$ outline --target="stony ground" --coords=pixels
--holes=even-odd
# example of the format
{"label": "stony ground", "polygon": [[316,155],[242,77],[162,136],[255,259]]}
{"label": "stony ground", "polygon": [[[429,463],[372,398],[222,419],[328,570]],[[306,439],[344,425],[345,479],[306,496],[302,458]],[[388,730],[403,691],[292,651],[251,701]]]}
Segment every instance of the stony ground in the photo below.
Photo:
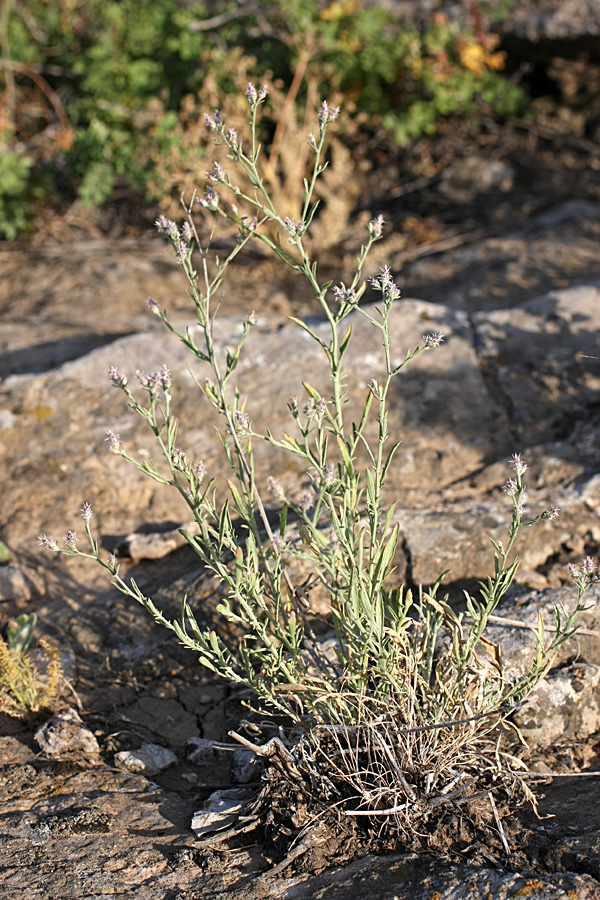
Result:
{"label": "stony ground", "polygon": [[[189,758],[194,739],[221,740],[240,722],[242,698],[200,670],[195,661],[109,585],[101,572],[81,561],[40,556],[34,537],[77,527],[80,505],[91,501],[106,551],[122,547],[129,532],[163,533],[185,522],[185,508],[106,452],[105,431],[113,427],[136,453],[150,452],[151,440],[130,416],[105,376],[110,363],[130,372],[170,363],[187,448],[219,471],[210,418],[200,403],[185,357],[144,308],[150,294],[180,322],[191,320],[178,269],[157,237],[90,240],[75,224],[65,224],[37,247],[0,247],[3,278],[0,284],[0,470],[3,474],[0,537],[14,553],[10,565],[0,568],[0,626],[20,612],[37,612],[37,636],[47,635],[62,651],[66,683],[58,707],[74,706],[98,743],[49,755],[34,739],[34,725],[0,714],[0,896],[184,900],[188,898],[369,898],[600,897],[600,827],[597,771],[600,661],[598,613],[590,610],[583,635],[561,657],[548,692],[530,706],[521,724],[554,772],[588,772],[542,785],[541,820],[521,810],[515,857],[473,866],[400,852],[383,858],[367,857],[344,867],[308,874],[288,869],[274,879],[259,844],[215,850],[196,848],[190,818],[213,791],[232,786],[229,751]],[[522,573],[503,614],[523,621],[565,599],[566,562],[597,552],[600,542],[600,265],[600,150],[525,124],[475,139],[449,134],[420,151],[421,171],[399,169],[397,161],[384,157],[366,178],[368,209],[356,211],[366,219],[381,211],[394,227],[370,265],[390,264],[404,290],[392,324],[399,354],[415,344],[425,329],[446,332],[446,346],[404,377],[391,412],[391,426],[403,437],[403,452],[390,482],[403,537],[398,573],[415,586],[449,566],[453,593],[487,573],[488,535],[501,536],[508,516],[503,485],[508,453],[521,450],[529,462],[530,503],[540,510],[557,502],[561,518],[536,532],[524,545]],[[251,307],[260,317],[239,379],[257,418],[283,430],[287,424],[285,401],[295,391],[303,365],[319,380],[317,364],[285,315],[311,312],[311,300],[294,280],[281,280],[268,261],[244,257],[224,297],[221,347]],[[187,549],[178,549],[159,560],[123,559],[123,570],[171,611],[185,590],[210,622],[216,599]],[[174,753],[171,766],[155,774],[129,772],[116,755],[151,742]],[[376,370],[374,338],[356,323],[353,403]],[[349,226],[323,267],[347,269],[361,239]],[[522,628],[501,633],[515,666],[527,651]],[[257,461],[263,476],[277,468],[291,490],[300,475],[265,455]]]}

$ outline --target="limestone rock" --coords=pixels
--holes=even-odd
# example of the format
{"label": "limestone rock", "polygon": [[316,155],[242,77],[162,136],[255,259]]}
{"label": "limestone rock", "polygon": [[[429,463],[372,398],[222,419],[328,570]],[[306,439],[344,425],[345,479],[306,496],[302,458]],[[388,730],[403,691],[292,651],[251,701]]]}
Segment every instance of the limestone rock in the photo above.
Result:
{"label": "limestone rock", "polygon": [[58,756],[71,753],[82,752],[87,755],[97,755],[100,750],[97,740],[93,733],[85,727],[77,711],[70,707],[56,715],[36,731],[34,737],[40,748],[47,756]]}
{"label": "limestone rock", "polygon": [[584,739],[600,730],[600,705],[598,699],[598,688],[600,684],[600,667],[581,663],[574,663],[567,667],[553,670],[542,680],[522,709],[518,710],[512,717],[530,746],[544,748],[558,742]]}
{"label": "limestone rock", "polygon": [[194,814],[191,825],[192,831],[198,836],[216,832],[228,827],[234,823],[245,802],[252,795],[248,789],[239,788],[214,791],[205,806]]}
{"label": "limestone rock", "polygon": [[122,544],[117,548],[120,555],[127,556],[136,562],[147,559],[161,559],[178,548],[187,545],[187,541],[181,533],[182,530],[187,532],[192,536],[197,536],[199,532],[199,527],[195,521],[183,523],[180,527],[163,532],[141,533],[132,533],[126,536]]}
{"label": "limestone rock", "polygon": [[152,776],[177,763],[177,756],[169,749],[156,744],[144,744],[138,750],[130,751],[122,751],[115,754],[115,764],[133,773],[141,773],[148,776]]}
{"label": "limestone rock", "polygon": [[44,592],[43,582],[36,572],[26,567],[12,564],[2,564],[0,568],[0,602],[7,601],[14,601],[18,603],[27,603],[34,597],[43,596]]}

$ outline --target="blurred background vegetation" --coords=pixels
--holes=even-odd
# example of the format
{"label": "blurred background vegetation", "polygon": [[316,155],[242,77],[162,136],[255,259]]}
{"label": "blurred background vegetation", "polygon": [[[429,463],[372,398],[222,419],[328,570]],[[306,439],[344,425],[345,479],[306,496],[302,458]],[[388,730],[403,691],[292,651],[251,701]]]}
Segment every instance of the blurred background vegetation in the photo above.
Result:
{"label": "blurred background vegetation", "polygon": [[[504,74],[505,58],[490,27],[507,9],[507,0],[474,1],[461,21],[452,21],[440,10],[409,27],[395,16],[393,8],[357,0],[247,0],[204,3],[193,0],[0,0],[0,236],[10,240],[32,229],[40,210],[61,212],[74,204],[83,209],[121,202],[173,210],[181,191],[202,183],[209,145],[202,114],[218,107],[233,127],[241,127],[247,111],[242,92],[248,82],[269,83],[272,103],[263,125],[270,181],[285,192],[305,160],[286,158],[286,142],[299,132],[314,130],[313,115],[322,98],[344,107],[344,146],[347,152],[373,135],[401,147],[422,134],[432,134],[444,118],[459,114],[475,127],[482,117],[504,118],[527,113],[527,97],[519,85]],[[339,166],[347,173],[346,157]]]}

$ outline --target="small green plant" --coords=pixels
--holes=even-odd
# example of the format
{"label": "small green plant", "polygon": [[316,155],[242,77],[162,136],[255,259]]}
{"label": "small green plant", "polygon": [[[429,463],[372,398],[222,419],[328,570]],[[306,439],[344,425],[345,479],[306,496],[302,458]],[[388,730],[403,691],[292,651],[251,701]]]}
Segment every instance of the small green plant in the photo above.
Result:
{"label": "small green plant", "polygon": [[8,627],[6,640],[0,639],[0,711],[17,718],[41,711],[59,696],[62,685],[62,669],[59,652],[47,641],[42,638],[39,643],[43,655],[39,663],[34,663],[29,652],[37,617],[34,613],[19,615],[13,625]]}
{"label": "small green plant", "polygon": [[[447,803],[462,803],[503,790],[509,798],[531,796],[518,771],[519,762],[501,743],[512,712],[545,674],[559,645],[573,634],[584,608],[585,589],[597,580],[591,559],[575,575],[579,595],[573,612],[556,609],[555,632],[547,639],[541,618],[535,628],[531,665],[518,679],[507,678],[498,647],[485,635],[488,621],[513,582],[519,564],[514,552],[521,531],[558,515],[556,507],[531,517],[524,513],[526,464],[518,453],[512,457],[513,474],[504,487],[513,507],[506,543],[491,542],[491,574],[459,613],[440,595],[443,576],[416,594],[394,582],[399,533],[394,506],[384,504],[384,486],[400,446],[388,433],[389,391],[396,377],[420,355],[437,350],[445,336],[430,333],[398,363],[390,332],[390,313],[401,294],[387,266],[369,284],[381,299],[373,306],[364,304],[363,268],[372,245],[383,236],[383,218],[372,220],[350,284],[323,282],[304,242],[316,212],[315,185],[324,170],[327,132],[340,111],[322,102],[316,134],[307,136],[313,162],[304,181],[304,202],[298,222],[276,210],[261,174],[257,119],[268,90],[249,85],[245,95],[250,111],[249,145],[216,113],[205,120],[216,142],[226,146],[232,172],[215,162],[203,197],[191,201],[182,227],[161,215],[156,224],[184,270],[200,330],[179,331],[152,299],[149,308],[196,359],[210,366],[212,373],[200,390],[221,417],[220,443],[230,471],[228,499],[220,498],[202,460],[190,460],[181,446],[172,406],[174,389],[167,367],[149,374],[137,373],[142,398],[114,367],[108,374],[135,413],[145,421],[157,440],[160,461],[134,459],[113,431],[107,432],[110,449],[151,479],[177,491],[197,521],[199,535],[184,534],[206,569],[226,588],[217,611],[243,634],[237,648],[202,624],[184,596],[179,617],[169,618],[135,583],[122,577],[114,553],[104,559],[91,529],[92,510],[88,502],[81,509],[90,550],[79,550],[76,532],[67,531],[64,547],[44,535],[39,540],[49,550],[92,558],[111,573],[119,590],[141,604],[212,672],[253,692],[257,709],[292,727],[292,749],[280,748],[292,781],[304,777],[307,798],[314,792],[339,815],[389,822],[406,836],[414,823],[437,817]],[[289,400],[290,434],[254,430],[251,398],[244,397],[234,376],[255,317],[247,317],[237,346],[220,357],[214,341],[215,299],[231,261],[252,241],[261,241],[284,265],[308,280],[329,327],[327,337],[302,318],[292,320],[318,347],[328,366],[330,388],[325,394],[303,380],[303,398]],[[346,387],[351,371],[353,323],[361,316],[380,333],[384,376],[366,386],[361,415],[349,419]],[[272,476],[264,486],[255,479],[255,449],[264,445],[288,452],[305,475],[293,496]],[[193,217],[197,208],[236,225],[240,239],[226,259],[211,261]],[[309,593],[294,578],[293,562],[298,559],[328,594],[330,610],[321,624],[333,631],[333,653],[316,637]],[[235,183],[240,168],[254,188],[246,194]],[[279,512],[279,527],[272,527],[268,506]]]}

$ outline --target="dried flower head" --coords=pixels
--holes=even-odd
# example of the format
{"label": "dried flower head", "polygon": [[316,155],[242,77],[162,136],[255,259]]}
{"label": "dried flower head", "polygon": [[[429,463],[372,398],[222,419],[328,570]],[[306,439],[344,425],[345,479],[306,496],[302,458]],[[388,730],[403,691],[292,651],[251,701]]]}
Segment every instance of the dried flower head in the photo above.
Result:
{"label": "dried flower head", "polygon": [[85,501],[81,510],[81,516],[86,522],[90,521],[93,515],[91,503]]}

